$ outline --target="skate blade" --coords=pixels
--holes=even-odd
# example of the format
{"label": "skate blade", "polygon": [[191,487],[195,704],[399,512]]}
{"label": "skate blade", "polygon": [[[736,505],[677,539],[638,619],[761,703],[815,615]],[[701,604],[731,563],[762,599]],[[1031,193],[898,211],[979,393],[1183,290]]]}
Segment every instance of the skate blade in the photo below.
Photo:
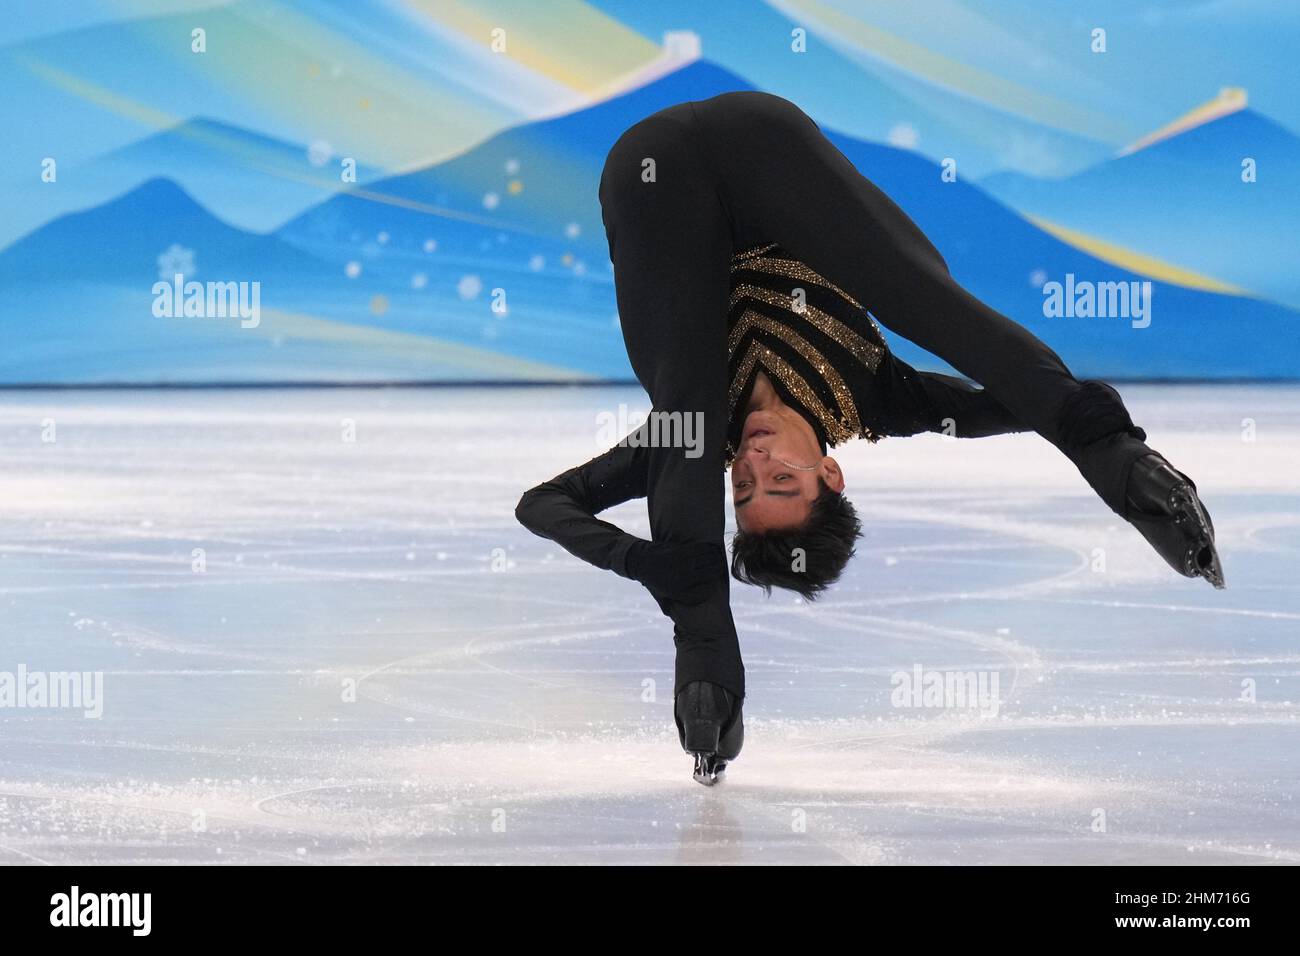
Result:
{"label": "skate blade", "polygon": [[716,754],[700,753],[694,753],[694,761],[693,780],[707,787],[711,787],[722,780],[727,766],[727,762],[718,758]]}
{"label": "skate blade", "polygon": [[1185,485],[1177,490],[1173,496],[1175,507],[1181,506],[1181,510],[1196,524],[1199,540],[1189,554],[1187,563],[1192,577],[1203,577],[1217,589],[1225,589],[1226,586],[1218,553],[1215,545],[1213,530],[1207,514],[1194,490]]}
{"label": "skate blade", "polygon": [[1226,586],[1217,550],[1213,541],[1209,540],[1198,546],[1192,558],[1192,563],[1195,567],[1196,571],[1195,575],[1205,579],[1217,589],[1225,589]]}
{"label": "skate blade", "polygon": [[1200,576],[1205,578],[1217,589],[1226,589],[1226,584],[1219,561],[1217,551],[1212,543],[1208,546],[1210,554],[1209,560],[1201,570]]}

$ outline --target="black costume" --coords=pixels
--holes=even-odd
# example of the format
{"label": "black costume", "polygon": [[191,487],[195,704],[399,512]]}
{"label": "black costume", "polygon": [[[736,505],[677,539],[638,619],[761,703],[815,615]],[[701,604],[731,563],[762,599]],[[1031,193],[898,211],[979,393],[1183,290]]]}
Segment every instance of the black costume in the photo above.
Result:
{"label": "black costume", "polygon": [[[725,528],[724,469],[734,454],[744,407],[760,365],[783,400],[809,420],[824,448],[854,437],[875,438],[947,429],[961,438],[1033,429],[1067,454],[1111,509],[1127,518],[1125,491],[1132,463],[1150,452],[1115,391],[1100,382],[1078,382],[1055,353],[1029,331],[979,301],[953,280],[942,257],[904,212],[859,172],[797,106],[777,96],[747,90],[675,105],[634,124],[612,145],[602,174],[600,192],[623,334],[632,367],[656,411],[704,414],[704,455],[691,459],[680,449],[622,445],[525,493],[515,513],[524,525],[590,563],[630,577],[626,559],[637,539],[593,515],[617,503],[646,496],[653,542],[722,542]],[[744,697],[744,676],[722,556],[722,582],[707,601],[693,606],[659,602],[673,622],[677,652],[675,690],[702,679]],[[917,372],[890,352],[871,318],[925,348],[983,386],[981,391],[954,377]]]}

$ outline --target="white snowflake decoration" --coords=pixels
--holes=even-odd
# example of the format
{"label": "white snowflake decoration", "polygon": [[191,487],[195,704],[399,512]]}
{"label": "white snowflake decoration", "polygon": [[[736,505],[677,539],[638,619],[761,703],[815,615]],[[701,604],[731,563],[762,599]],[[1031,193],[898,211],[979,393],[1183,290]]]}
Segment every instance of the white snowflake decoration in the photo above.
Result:
{"label": "white snowflake decoration", "polygon": [[186,248],[178,244],[173,243],[167,250],[158,256],[157,260],[159,279],[171,281],[177,273],[185,277],[193,276],[197,272],[194,250]]}

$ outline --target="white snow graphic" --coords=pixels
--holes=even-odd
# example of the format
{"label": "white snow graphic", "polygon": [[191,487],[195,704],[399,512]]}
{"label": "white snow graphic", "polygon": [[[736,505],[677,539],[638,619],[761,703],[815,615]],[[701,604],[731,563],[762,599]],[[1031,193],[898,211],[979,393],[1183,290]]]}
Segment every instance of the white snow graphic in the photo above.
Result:
{"label": "white snow graphic", "polygon": [[164,252],[158,256],[157,260],[159,280],[172,281],[177,273],[188,279],[197,274],[194,250],[185,247],[174,243]]}

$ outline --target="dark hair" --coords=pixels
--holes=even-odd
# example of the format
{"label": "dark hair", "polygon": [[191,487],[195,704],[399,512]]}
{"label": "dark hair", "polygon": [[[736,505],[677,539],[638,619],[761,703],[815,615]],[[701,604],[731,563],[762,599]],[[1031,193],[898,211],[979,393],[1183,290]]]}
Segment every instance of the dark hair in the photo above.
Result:
{"label": "dark hair", "polygon": [[[861,524],[851,503],[845,496],[832,490],[819,475],[820,492],[813,502],[808,519],[798,527],[758,533],[748,533],[738,529],[732,541],[731,575],[739,581],[759,586],[769,595],[773,586],[794,590],[810,601],[838,579],[850,558],[855,554],[854,541],[861,536]],[[802,549],[806,565],[803,571],[792,570],[792,558],[796,549]]]}

